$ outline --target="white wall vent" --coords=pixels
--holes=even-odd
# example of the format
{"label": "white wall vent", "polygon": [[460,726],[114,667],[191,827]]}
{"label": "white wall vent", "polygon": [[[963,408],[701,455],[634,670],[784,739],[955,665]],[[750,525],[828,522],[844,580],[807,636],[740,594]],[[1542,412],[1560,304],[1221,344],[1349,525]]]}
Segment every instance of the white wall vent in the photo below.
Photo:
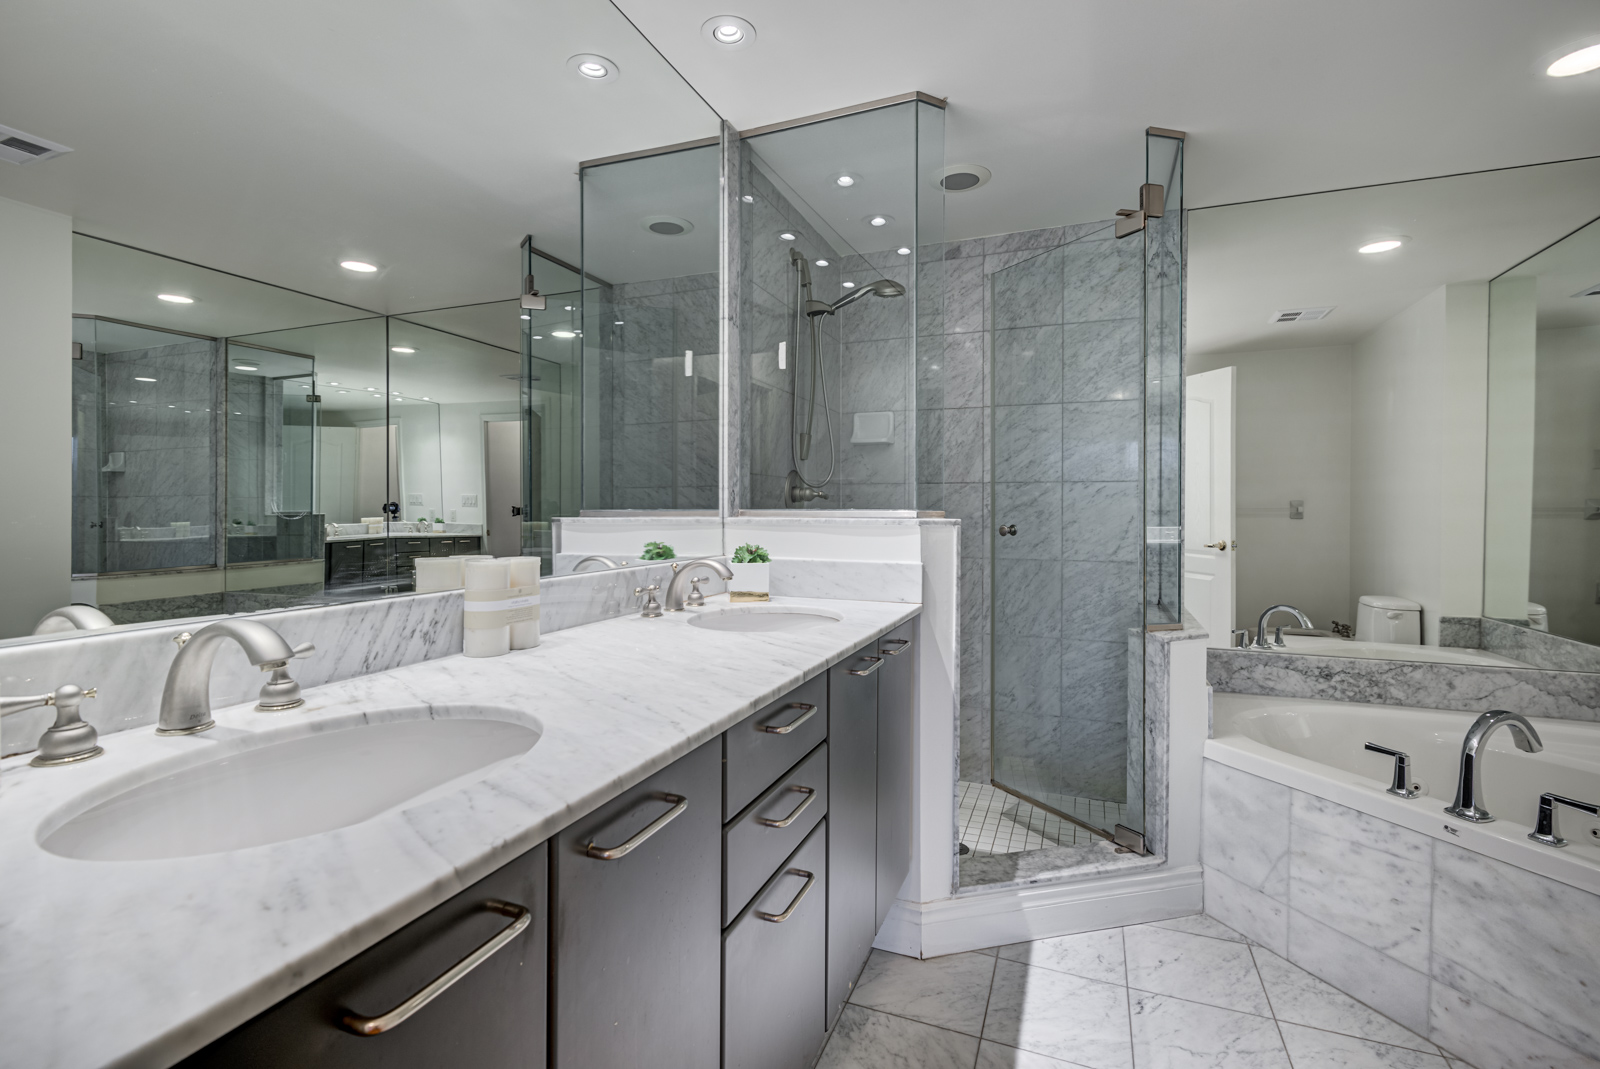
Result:
{"label": "white wall vent", "polygon": [[1269,322],[1274,323],[1295,323],[1319,320],[1327,317],[1333,311],[1335,306],[1323,307],[1290,309],[1277,311],[1270,317]]}
{"label": "white wall vent", "polygon": [[70,148],[5,126],[0,126],[0,159],[19,164],[50,158],[72,151]]}

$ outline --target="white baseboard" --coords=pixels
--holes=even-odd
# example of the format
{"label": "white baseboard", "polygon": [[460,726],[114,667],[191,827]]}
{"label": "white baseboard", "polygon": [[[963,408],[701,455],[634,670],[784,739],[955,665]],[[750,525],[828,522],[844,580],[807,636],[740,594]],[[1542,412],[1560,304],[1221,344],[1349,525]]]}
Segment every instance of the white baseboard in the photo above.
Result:
{"label": "white baseboard", "polygon": [[877,948],[902,955],[925,958],[1039,939],[1199,914],[1203,905],[1202,868],[1195,865],[1116,877],[965,895],[926,903],[895,902],[873,945]]}

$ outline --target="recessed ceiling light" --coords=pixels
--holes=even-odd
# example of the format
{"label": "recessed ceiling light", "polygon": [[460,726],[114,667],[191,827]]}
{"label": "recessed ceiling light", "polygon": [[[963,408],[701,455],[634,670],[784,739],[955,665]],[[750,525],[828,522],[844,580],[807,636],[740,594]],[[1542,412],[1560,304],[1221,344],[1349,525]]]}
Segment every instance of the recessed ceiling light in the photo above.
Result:
{"label": "recessed ceiling light", "polygon": [[691,222],[683,218],[661,215],[651,215],[641,220],[641,225],[651,233],[663,236],[679,236],[690,232],[695,228]]}
{"label": "recessed ceiling light", "polygon": [[754,203],[755,198],[751,195],[746,194],[741,197],[742,202],[747,203]]}
{"label": "recessed ceiling light", "polygon": [[622,326],[620,325],[625,325],[625,321],[614,321],[613,325]]}
{"label": "recessed ceiling light", "polygon": [[988,168],[974,164],[958,164],[944,167],[940,181],[941,187],[948,192],[963,192],[980,187],[988,182],[993,177]]}
{"label": "recessed ceiling light", "polygon": [[326,384],[333,386],[337,386],[340,385],[338,382],[330,381]]}
{"label": "recessed ceiling light", "polygon": [[338,393],[343,394],[347,394],[351,391],[342,389],[337,391]]}
{"label": "recessed ceiling light", "polygon": [[527,314],[523,314],[519,317],[523,320],[526,321],[531,319],[531,316]]}
{"label": "recessed ceiling light", "polygon": [[789,241],[797,240],[797,236],[793,233],[785,230],[778,235],[780,240]]}
{"label": "recessed ceiling light", "polygon": [[857,181],[856,177],[849,174],[840,174],[833,179],[838,186],[847,188],[853,186]]}
{"label": "recessed ceiling light", "polygon": [[241,371],[254,371],[259,370],[259,367],[255,365],[235,365],[233,369]]}
{"label": "recessed ceiling light", "polygon": [[158,294],[157,298],[163,301],[176,304],[190,304],[195,303],[193,298],[187,296],[175,294]]}
{"label": "recessed ceiling light", "polygon": [[394,346],[390,348],[392,352],[404,354],[412,354],[416,351],[414,348],[402,346]]}
{"label": "recessed ceiling light", "polygon": [[552,336],[558,338],[572,338],[576,336],[575,332],[560,330],[552,330]]}
{"label": "recessed ceiling light", "polygon": [[1580,48],[1558,58],[1547,67],[1546,74],[1552,77],[1567,77],[1588,72],[1600,68],[1600,44],[1591,44],[1586,47]]}
{"label": "recessed ceiling light", "polygon": [[175,409],[175,404],[170,404],[166,407]]}
{"label": "recessed ceiling light", "polygon": [[564,310],[569,311],[574,310],[574,306],[564,306]]}
{"label": "recessed ceiling light", "polygon": [[825,267],[829,266],[829,261],[825,259],[819,259],[814,262],[817,267]]}
{"label": "recessed ceiling light", "polygon": [[901,247],[896,250],[898,255],[908,255],[911,253],[911,249],[908,247]]}
{"label": "recessed ceiling light", "polygon": [[850,281],[845,281],[841,283],[843,288],[850,289],[855,287],[857,283]]}
{"label": "recessed ceiling light", "polygon": [[1395,239],[1384,239],[1359,246],[1357,252],[1364,254],[1373,254],[1385,252],[1398,248],[1402,245],[1402,241]]}
{"label": "recessed ceiling light", "polygon": [[427,401],[427,400],[431,400],[431,398],[425,396],[420,399]]}
{"label": "recessed ceiling light", "polygon": [[707,20],[702,25],[701,31],[704,39],[724,49],[733,49],[746,47],[755,41],[756,30],[751,23],[744,19],[730,15],[720,15]]}
{"label": "recessed ceiling light", "polygon": [[534,335],[532,340],[543,340],[543,336],[538,335]]}
{"label": "recessed ceiling light", "polygon": [[138,402],[130,399],[127,403],[130,404],[135,404]]}
{"label": "recessed ceiling light", "polygon": [[591,54],[578,54],[569,58],[568,66],[584,79],[594,81],[604,81],[614,79],[618,73],[618,67],[614,62],[602,56]]}
{"label": "recessed ceiling light", "polygon": [[881,227],[886,225],[892,221],[892,217],[884,215],[873,215],[866,220],[872,227]]}
{"label": "recessed ceiling light", "polygon": [[345,269],[358,273],[372,273],[380,270],[377,266],[367,262],[355,260],[341,261],[340,266]]}
{"label": "recessed ceiling light", "polygon": [[135,376],[135,381],[144,382],[155,382],[159,380],[152,377],[140,376]]}

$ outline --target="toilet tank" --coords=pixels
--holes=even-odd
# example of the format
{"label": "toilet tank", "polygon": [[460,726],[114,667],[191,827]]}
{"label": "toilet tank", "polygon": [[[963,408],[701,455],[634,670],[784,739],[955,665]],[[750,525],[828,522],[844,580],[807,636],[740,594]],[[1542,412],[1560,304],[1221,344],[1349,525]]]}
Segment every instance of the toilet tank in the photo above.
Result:
{"label": "toilet tank", "polygon": [[1406,599],[1382,595],[1361,595],[1358,604],[1355,639],[1359,641],[1404,644],[1421,644],[1421,604]]}
{"label": "toilet tank", "polygon": [[1529,602],[1527,609],[1529,625],[1532,629],[1545,632],[1549,631],[1548,609],[1541,604]]}

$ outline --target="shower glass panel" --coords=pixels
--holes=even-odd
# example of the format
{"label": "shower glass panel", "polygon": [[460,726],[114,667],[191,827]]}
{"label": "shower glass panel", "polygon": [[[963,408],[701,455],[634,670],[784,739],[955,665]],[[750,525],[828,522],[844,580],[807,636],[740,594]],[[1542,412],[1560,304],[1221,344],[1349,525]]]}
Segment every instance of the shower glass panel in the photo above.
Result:
{"label": "shower glass panel", "polygon": [[993,785],[1023,801],[1015,816],[1040,836],[1039,850],[1085,842],[1119,824],[1139,823],[1142,758],[1142,450],[1144,415],[1142,324],[1144,296],[1143,241],[1115,239],[1109,223],[1056,248],[990,275],[992,433],[991,765]]}
{"label": "shower glass panel", "polygon": [[1182,626],[1181,455],[1183,321],[1183,138],[1151,133],[1147,134],[1147,183],[1161,187],[1162,215],[1148,219],[1144,233],[1145,279],[1144,335],[1147,391],[1145,401],[1145,622],[1150,629],[1176,629]]}
{"label": "shower glass panel", "polygon": [[717,509],[720,375],[718,285],[720,146],[709,145],[581,168],[584,301],[554,333],[558,337],[582,334],[584,378],[584,468],[582,502],[584,509]]}
{"label": "shower glass panel", "polygon": [[740,144],[740,269],[737,282],[744,363],[742,504],[747,508],[915,509],[920,444],[929,456],[938,456],[938,436],[918,429],[917,335],[942,335],[937,301],[919,303],[920,261],[942,258],[943,198],[936,181],[943,154],[943,109],[914,100],[745,138]]}

